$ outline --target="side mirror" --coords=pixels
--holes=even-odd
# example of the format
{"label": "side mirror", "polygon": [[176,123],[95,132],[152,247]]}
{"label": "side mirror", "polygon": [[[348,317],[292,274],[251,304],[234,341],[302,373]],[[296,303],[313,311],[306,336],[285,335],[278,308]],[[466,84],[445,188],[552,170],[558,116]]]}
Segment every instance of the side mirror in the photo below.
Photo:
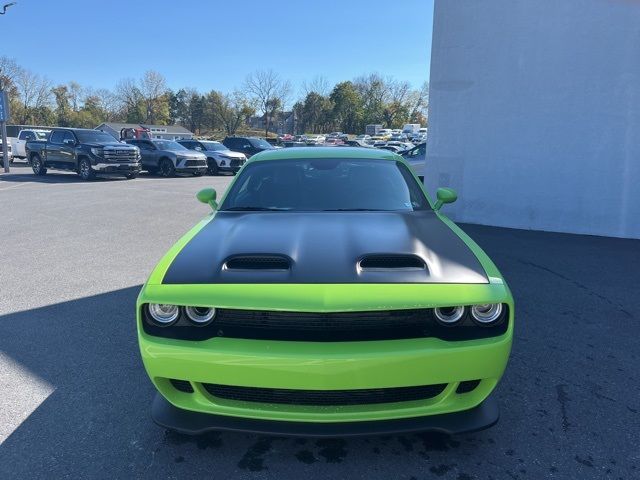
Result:
{"label": "side mirror", "polygon": [[216,198],[217,194],[215,189],[211,188],[205,188],[196,193],[196,198],[201,202],[210,205],[214,212],[218,207],[218,203],[217,205]]}
{"label": "side mirror", "polygon": [[456,202],[457,198],[457,194],[456,191],[450,188],[437,188],[437,200],[434,206],[434,211],[439,211],[443,205],[443,204]]}

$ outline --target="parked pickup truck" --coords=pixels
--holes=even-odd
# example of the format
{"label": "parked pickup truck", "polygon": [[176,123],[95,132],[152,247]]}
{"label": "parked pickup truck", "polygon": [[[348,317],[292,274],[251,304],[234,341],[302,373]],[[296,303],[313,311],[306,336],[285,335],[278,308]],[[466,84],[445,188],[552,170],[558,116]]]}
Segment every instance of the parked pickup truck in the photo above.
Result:
{"label": "parked pickup truck", "polygon": [[31,129],[24,129],[19,131],[18,137],[12,139],[12,143],[14,158],[23,159],[27,159],[26,148],[26,143],[30,141],[39,140],[46,140],[51,130]]}
{"label": "parked pickup truck", "polygon": [[110,174],[123,175],[128,179],[135,178],[141,170],[140,151],[137,147],[119,142],[114,137],[107,133],[90,129],[55,128],[51,132],[46,140],[27,141],[26,148],[27,157],[35,175],[45,175],[48,169],[53,169],[77,172],[84,181],[93,180],[97,174]]}

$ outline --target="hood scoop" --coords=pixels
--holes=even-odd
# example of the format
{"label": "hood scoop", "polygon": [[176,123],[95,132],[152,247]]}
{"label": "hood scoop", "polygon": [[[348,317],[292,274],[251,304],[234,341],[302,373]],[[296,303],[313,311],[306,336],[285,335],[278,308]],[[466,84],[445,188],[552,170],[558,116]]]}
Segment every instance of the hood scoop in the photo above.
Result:
{"label": "hood scoop", "polygon": [[289,257],[279,255],[250,254],[252,255],[236,255],[228,258],[223,264],[223,270],[286,270],[290,270],[292,261]]}
{"label": "hood scoop", "polygon": [[371,254],[363,257],[358,263],[359,269],[364,271],[371,270],[405,270],[409,269],[414,270],[426,270],[427,268],[425,261],[420,257],[416,255],[404,254]]}

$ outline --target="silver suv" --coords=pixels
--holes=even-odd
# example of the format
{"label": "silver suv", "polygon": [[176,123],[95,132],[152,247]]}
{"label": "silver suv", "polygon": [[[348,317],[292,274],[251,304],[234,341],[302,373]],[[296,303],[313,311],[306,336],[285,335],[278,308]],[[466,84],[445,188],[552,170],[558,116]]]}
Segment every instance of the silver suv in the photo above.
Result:
{"label": "silver suv", "polygon": [[207,171],[207,162],[206,156],[202,153],[189,150],[177,142],[169,140],[159,139],[130,139],[125,142],[140,148],[142,169],[151,173],[155,173],[167,177],[175,176],[176,173],[189,173],[195,176],[199,176]]}

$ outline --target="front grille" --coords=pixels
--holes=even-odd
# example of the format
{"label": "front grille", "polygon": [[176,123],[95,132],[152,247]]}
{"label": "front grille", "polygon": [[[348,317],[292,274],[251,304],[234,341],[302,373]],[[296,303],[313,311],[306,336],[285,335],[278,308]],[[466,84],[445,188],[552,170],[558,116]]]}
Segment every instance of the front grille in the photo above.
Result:
{"label": "front grille", "polygon": [[168,327],[159,327],[148,321],[143,322],[143,327],[148,334],[161,337],[188,340],[205,340],[217,337],[287,341],[332,342],[390,340],[429,337],[450,341],[470,340],[495,337],[504,334],[508,327],[508,308],[504,305],[503,319],[495,326],[488,327],[476,325],[467,313],[459,325],[454,327],[442,325],[436,322],[432,309],[417,309],[326,313],[250,310],[218,308],[214,319],[209,325],[195,328],[190,326],[187,321],[183,326],[180,322]]}
{"label": "front grille", "polygon": [[186,160],[184,165],[186,166],[184,167],[197,167],[199,166],[204,167],[206,166],[206,162],[201,160]]}
{"label": "front grille", "polygon": [[193,393],[194,391],[192,386],[190,382],[189,381],[174,379],[170,379],[170,381],[174,388],[179,391],[186,393]]}
{"label": "front grille", "polygon": [[103,158],[108,161],[113,162],[123,162],[134,163],[138,161],[138,155],[135,149],[103,149]]}
{"label": "front grille", "polygon": [[471,380],[469,381],[464,381],[460,382],[456,390],[456,393],[460,394],[464,393],[468,393],[474,390],[480,384],[480,380]]}
{"label": "front grille", "polygon": [[236,167],[241,166],[243,162],[239,159],[231,159],[230,164],[231,167]]}
{"label": "front grille", "polygon": [[248,387],[211,384],[204,383],[204,387],[209,394],[218,398],[230,400],[262,403],[319,406],[333,406],[377,404],[416,401],[433,398],[443,392],[448,384],[438,384],[421,386],[386,388],[347,390],[306,390]]}

